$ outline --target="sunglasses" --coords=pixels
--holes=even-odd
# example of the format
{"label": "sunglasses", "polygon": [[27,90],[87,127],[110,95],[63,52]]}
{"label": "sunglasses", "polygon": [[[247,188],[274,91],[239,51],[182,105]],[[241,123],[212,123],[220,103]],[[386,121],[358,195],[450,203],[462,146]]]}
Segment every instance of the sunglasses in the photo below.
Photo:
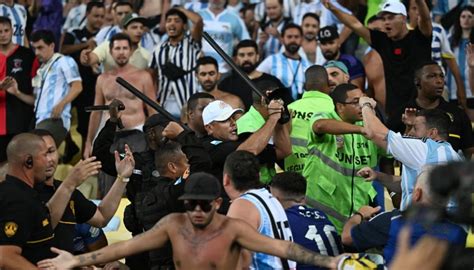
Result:
{"label": "sunglasses", "polygon": [[199,205],[201,210],[206,213],[210,211],[212,208],[212,200],[188,200],[184,202],[184,207],[186,211],[194,211],[197,205]]}

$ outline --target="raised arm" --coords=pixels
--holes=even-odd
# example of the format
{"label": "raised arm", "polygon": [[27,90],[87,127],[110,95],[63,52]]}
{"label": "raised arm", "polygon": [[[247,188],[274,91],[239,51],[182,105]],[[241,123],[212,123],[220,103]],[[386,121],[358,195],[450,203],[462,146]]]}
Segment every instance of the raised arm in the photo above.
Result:
{"label": "raised arm", "polygon": [[468,44],[466,48],[466,52],[469,69],[469,82],[471,90],[474,89],[474,44],[470,44],[472,43]]}
{"label": "raised arm", "polygon": [[363,130],[364,129],[360,126],[355,125],[341,121],[336,120],[332,119],[321,119],[314,122],[312,127],[313,131],[317,134],[333,134],[331,135],[349,134],[353,133],[356,134],[362,134]]}
{"label": "raised arm", "polygon": [[419,16],[418,25],[419,29],[423,35],[427,37],[431,37],[432,35],[432,23],[429,9],[425,2],[425,0],[415,0],[418,8]]}
{"label": "raised arm", "polygon": [[236,240],[242,247],[252,251],[264,253],[291,260],[302,263],[334,269],[337,267],[338,258],[334,257],[326,256],[315,253],[297,244],[288,241],[278,240],[264,236],[260,234],[244,221],[238,220],[232,220],[235,224],[236,236]]}
{"label": "raised arm", "polygon": [[153,228],[131,239],[110,245],[96,251],[84,254],[78,256],[74,256],[68,252],[54,248],[51,250],[59,255],[52,259],[47,259],[39,262],[38,265],[40,268],[51,269],[71,269],[76,267],[101,264],[117,260],[133,254],[140,253],[148,250],[155,249],[164,245],[169,240],[168,229],[172,217],[170,215],[160,220]]}
{"label": "raised arm", "polygon": [[370,33],[369,29],[364,26],[357,18],[352,15],[346,13],[342,11],[335,6],[331,3],[331,0],[323,0],[322,2],[325,6],[327,8],[346,26],[348,27],[367,42],[370,46],[371,42]]}
{"label": "raised arm", "polygon": [[363,118],[365,135],[368,139],[372,140],[375,144],[385,150],[387,149],[387,140],[386,140],[389,130],[380,120],[376,115],[374,109],[376,102],[372,98],[366,97],[362,97],[359,99],[359,103],[362,108],[362,112]]}
{"label": "raised arm", "polygon": [[191,35],[194,40],[200,42],[202,38],[202,36],[204,25],[202,17],[198,14],[192,11],[188,10],[183,7],[177,7],[177,9],[184,13],[187,17],[192,23],[193,25],[191,31]]}
{"label": "raised arm", "polygon": [[264,126],[254,133],[246,140],[239,146],[237,150],[244,150],[252,153],[255,155],[259,155],[267,145],[272,135],[276,125],[281,116],[281,112],[283,107],[282,101],[276,100],[272,100],[268,105],[269,116]]}
{"label": "raised arm", "polygon": [[133,155],[128,145],[126,143],[125,148],[125,157],[121,160],[117,151],[114,152],[115,158],[115,164],[117,173],[117,177],[113,185],[99,205],[96,212],[92,218],[87,222],[93,226],[101,228],[106,226],[116,212],[120,203],[121,199],[126,187],[128,180],[131,175],[135,165]]}
{"label": "raised arm", "polygon": [[100,162],[94,161],[96,157],[92,157],[85,160],[79,161],[71,170],[66,178],[63,182],[55,192],[51,199],[46,204],[49,210],[51,218],[51,224],[54,229],[63,215],[65,209],[69,202],[71,195],[75,188],[81,184],[90,176],[94,175],[98,173],[100,168]]}

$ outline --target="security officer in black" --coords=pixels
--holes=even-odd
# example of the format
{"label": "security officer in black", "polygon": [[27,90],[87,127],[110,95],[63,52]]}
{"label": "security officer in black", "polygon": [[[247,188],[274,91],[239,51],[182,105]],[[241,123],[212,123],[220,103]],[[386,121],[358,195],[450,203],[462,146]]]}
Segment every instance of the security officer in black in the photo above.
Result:
{"label": "security officer in black", "polygon": [[[106,226],[115,213],[118,207],[127,183],[123,180],[129,177],[133,167],[131,153],[129,153],[130,158],[122,160],[115,165],[118,168],[120,177],[114,183],[112,187],[100,203],[98,207],[91,201],[86,198],[79,190],[75,189],[72,193],[71,197],[66,207],[63,215],[58,225],[55,229],[55,247],[73,253],[75,252],[74,247],[73,240],[76,235],[76,224],[87,223],[96,228],[102,228]],[[43,202],[48,202],[59,188],[62,182],[53,178],[56,171],[59,157],[54,135],[45,130],[36,129],[29,132],[39,136],[44,140],[53,159],[48,168],[46,181],[37,184],[33,187],[38,191]]]}
{"label": "security officer in black", "polygon": [[55,256],[49,251],[54,237],[52,224],[48,209],[40,200],[38,194],[33,188],[34,184],[45,180],[46,171],[49,158],[46,145],[40,137],[30,134],[21,134],[14,137],[7,147],[7,156],[9,167],[5,182],[0,183],[0,269],[29,269],[34,268],[37,261]]}
{"label": "security officer in black", "polygon": [[35,263],[43,259],[54,257],[50,250],[54,239],[53,231],[61,217],[74,189],[91,175],[97,174],[100,167],[100,162],[95,162],[93,157],[80,162],[73,168],[68,176],[45,206],[41,200],[39,194],[34,190],[33,186],[46,180],[49,166],[53,159],[44,140],[37,135],[24,133],[14,137],[7,147],[7,157],[9,164],[6,180],[0,184],[0,242],[0,269],[33,269]]}

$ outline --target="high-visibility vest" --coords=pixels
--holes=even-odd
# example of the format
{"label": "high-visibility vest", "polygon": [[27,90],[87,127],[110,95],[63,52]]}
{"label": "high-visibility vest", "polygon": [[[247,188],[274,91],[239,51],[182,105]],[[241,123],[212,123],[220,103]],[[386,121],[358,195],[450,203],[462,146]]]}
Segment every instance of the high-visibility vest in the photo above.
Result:
{"label": "high-visibility vest", "polygon": [[288,106],[292,119],[292,123],[290,136],[292,147],[292,154],[284,159],[285,171],[291,171],[301,173],[303,169],[308,153],[307,147],[308,141],[307,137],[310,129],[309,121],[316,112],[327,112],[334,111],[334,105],[330,96],[320,91],[305,91],[301,99],[294,102],[289,105]]}

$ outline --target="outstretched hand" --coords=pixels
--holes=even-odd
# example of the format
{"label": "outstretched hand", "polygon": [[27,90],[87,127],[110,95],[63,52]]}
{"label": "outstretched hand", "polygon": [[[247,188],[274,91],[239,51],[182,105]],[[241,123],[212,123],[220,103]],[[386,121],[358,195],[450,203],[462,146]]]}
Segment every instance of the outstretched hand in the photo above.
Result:
{"label": "outstretched hand", "polygon": [[406,108],[404,113],[402,115],[402,122],[407,126],[414,126],[415,124],[415,122],[417,110],[416,108]]}
{"label": "outstretched hand", "polygon": [[125,178],[129,178],[131,175],[135,166],[135,161],[132,153],[128,145],[126,143],[125,145],[125,156],[121,161],[118,151],[114,151],[115,159],[115,163],[117,174]]}
{"label": "outstretched hand", "polygon": [[365,181],[372,181],[376,179],[377,175],[377,174],[372,168],[368,167],[365,167],[357,171],[357,176],[363,177]]}
{"label": "outstretched hand", "polygon": [[93,175],[98,174],[99,170],[101,167],[101,161],[95,161],[96,157],[92,156],[84,160],[81,160],[71,169],[64,182],[73,186],[76,187],[80,185],[89,177]]}
{"label": "outstretched hand", "polygon": [[54,258],[48,259],[43,260],[37,263],[37,266],[41,269],[46,269],[50,270],[57,269],[72,269],[74,266],[74,256],[70,253],[66,251],[62,250],[52,247],[51,250],[54,253],[58,254],[58,256]]}

